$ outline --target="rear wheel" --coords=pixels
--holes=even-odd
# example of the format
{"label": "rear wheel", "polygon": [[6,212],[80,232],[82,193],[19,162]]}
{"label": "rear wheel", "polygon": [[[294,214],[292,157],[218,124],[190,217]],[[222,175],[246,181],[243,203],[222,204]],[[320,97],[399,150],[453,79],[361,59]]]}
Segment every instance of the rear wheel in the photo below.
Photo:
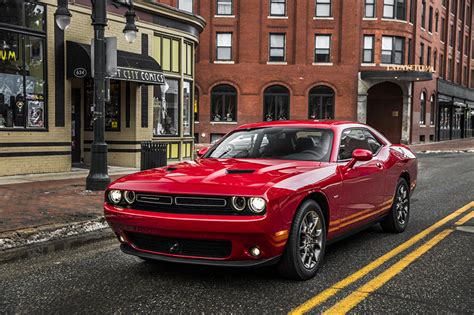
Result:
{"label": "rear wheel", "polygon": [[406,228],[408,224],[410,212],[410,201],[409,188],[408,184],[406,180],[401,177],[398,182],[393,203],[389,214],[381,223],[382,228],[386,232],[395,233],[399,233],[403,232]]}
{"label": "rear wheel", "polygon": [[322,262],[324,255],[326,240],[326,227],[324,217],[320,206],[314,200],[306,200],[300,207],[295,215],[285,251],[281,260],[279,263],[278,268],[281,274],[291,279],[300,280],[306,280],[312,278],[316,273]]}

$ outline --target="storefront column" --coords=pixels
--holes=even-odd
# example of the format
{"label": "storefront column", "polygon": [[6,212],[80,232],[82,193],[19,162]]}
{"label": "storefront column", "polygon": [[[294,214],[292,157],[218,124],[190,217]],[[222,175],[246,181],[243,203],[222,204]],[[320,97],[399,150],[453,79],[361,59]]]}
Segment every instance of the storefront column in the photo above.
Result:
{"label": "storefront column", "polygon": [[359,72],[358,89],[358,93],[357,114],[357,121],[360,123],[364,123],[364,125],[367,121],[367,96],[368,88],[369,90],[371,84],[361,79],[360,74]]}
{"label": "storefront column", "polygon": [[410,143],[411,121],[412,96],[412,93],[413,83],[409,82],[405,83],[408,85],[406,89],[402,89],[408,93],[404,93],[403,98],[402,121],[402,127],[401,142],[406,144]]}

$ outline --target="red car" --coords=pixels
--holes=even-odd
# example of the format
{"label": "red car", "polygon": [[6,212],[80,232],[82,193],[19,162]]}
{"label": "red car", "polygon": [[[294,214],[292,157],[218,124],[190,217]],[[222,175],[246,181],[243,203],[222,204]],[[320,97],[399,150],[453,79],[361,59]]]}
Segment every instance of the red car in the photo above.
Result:
{"label": "red car", "polygon": [[323,259],[325,248],[328,243],[380,221],[384,231],[398,233],[406,230],[410,213],[410,196],[416,186],[417,174],[417,159],[407,146],[392,144],[382,135],[371,127],[356,123],[336,121],[279,121],[244,125],[229,133],[210,148],[201,150],[197,159],[126,176],[112,183],[107,189],[104,207],[106,220],[119,238],[123,252],[149,260],[211,265],[252,266],[276,263],[282,274],[294,279],[308,279],[314,276]]}

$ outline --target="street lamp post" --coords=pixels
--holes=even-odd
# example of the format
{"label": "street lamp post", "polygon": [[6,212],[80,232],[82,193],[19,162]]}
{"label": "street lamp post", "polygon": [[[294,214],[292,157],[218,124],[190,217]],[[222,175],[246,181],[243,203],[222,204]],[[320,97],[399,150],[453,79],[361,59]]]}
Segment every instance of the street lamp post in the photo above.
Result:
{"label": "street lamp post", "polygon": [[[91,147],[91,158],[89,174],[86,180],[86,189],[94,191],[104,190],[110,182],[107,166],[107,144],[105,141],[105,93],[106,86],[105,82],[106,78],[105,68],[106,62],[105,29],[107,25],[107,0],[91,0],[92,4],[92,23],[94,30],[94,70],[94,91],[93,122],[94,138]],[[126,39],[129,43],[135,41],[137,29],[135,25],[135,13],[133,9],[133,0],[111,0],[112,4],[125,6],[129,8],[125,14],[126,20],[126,24],[123,32]],[[56,23],[61,30],[65,30],[69,26],[71,18],[71,14],[68,9],[68,0],[58,0],[58,7],[55,13]]]}

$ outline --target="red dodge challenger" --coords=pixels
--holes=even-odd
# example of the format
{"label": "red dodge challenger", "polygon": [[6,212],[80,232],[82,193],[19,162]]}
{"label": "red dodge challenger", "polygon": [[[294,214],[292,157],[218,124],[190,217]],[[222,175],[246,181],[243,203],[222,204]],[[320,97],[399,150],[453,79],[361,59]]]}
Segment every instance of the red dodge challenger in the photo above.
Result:
{"label": "red dodge challenger", "polygon": [[367,125],[338,121],[280,121],[244,125],[229,133],[210,148],[198,151],[198,159],[126,176],[112,183],[106,191],[104,208],[106,219],[120,240],[122,251],[145,259],[195,264],[233,266],[251,266],[275,264],[281,273],[289,278],[305,280],[313,277],[321,264],[327,244],[378,222],[385,231],[398,233],[406,230],[410,213],[410,195],[415,189],[417,177],[417,161],[415,155],[405,146],[392,144],[381,134]]}

